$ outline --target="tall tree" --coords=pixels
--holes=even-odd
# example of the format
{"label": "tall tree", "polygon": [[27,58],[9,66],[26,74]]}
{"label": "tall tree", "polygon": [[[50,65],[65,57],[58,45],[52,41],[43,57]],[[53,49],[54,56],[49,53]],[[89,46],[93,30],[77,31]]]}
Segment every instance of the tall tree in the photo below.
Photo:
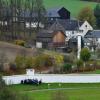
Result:
{"label": "tall tree", "polygon": [[88,6],[84,8],[80,11],[78,15],[78,19],[81,21],[87,21],[93,26],[95,26],[95,19],[93,10],[89,7]]}
{"label": "tall tree", "polygon": [[43,4],[43,0],[34,0],[34,12],[35,12],[37,16],[36,17],[37,27],[36,31],[38,32],[41,26],[40,24],[44,24],[45,20],[45,16],[46,12],[45,6]]}
{"label": "tall tree", "polygon": [[98,3],[95,8],[94,10],[94,14],[96,18],[96,24],[99,29],[100,27],[100,3]]}

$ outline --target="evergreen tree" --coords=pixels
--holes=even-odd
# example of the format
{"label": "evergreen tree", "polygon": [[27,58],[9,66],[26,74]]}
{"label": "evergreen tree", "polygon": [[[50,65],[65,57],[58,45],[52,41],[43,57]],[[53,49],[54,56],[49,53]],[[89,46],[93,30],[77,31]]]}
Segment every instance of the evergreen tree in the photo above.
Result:
{"label": "evergreen tree", "polygon": [[98,3],[95,8],[94,10],[94,14],[96,18],[96,24],[99,29],[100,27],[100,3]]}

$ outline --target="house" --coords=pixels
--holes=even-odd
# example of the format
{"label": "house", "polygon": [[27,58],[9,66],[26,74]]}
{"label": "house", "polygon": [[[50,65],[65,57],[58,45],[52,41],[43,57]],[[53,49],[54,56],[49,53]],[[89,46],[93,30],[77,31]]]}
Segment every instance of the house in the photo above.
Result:
{"label": "house", "polygon": [[[80,33],[82,37],[82,48],[84,46],[84,42],[83,44],[84,38],[83,40],[85,33],[86,35],[87,31],[94,29],[92,27],[87,21],[83,22],[77,20],[65,19],[56,19],[58,20],[54,21],[54,23],[50,26],[46,28],[46,32],[42,33],[42,32],[41,30],[41,34],[45,36],[49,34],[48,33],[47,30],[52,33],[55,32],[59,31],[65,33],[63,34],[67,37],[64,38],[65,42],[64,44],[66,44],[61,46],[64,47],[66,48],[67,47],[73,48],[77,48],[77,37],[80,29],[82,31]],[[41,44],[45,44],[45,45],[48,43],[41,42],[43,43]],[[40,38],[39,36],[38,38],[37,36],[37,42],[39,37]],[[41,38],[41,41],[44,39],[42,38]]]}
{"label": "house", "polygon": [[53,23],[52,27],[54,27],[55,24],[60,24],[63,28],[64,32],[65,30],[66,37],[67,35],[66,41],[70,41],[68,40],[73,37],[76,38],[77,34],[78,29],[79,30],[83,31],[81,32],[83,36],[84,38],[84,36],[89,30],[93,30],[92,26],[86,21],[84,22],[76,20],[68,19],[67,20],[63,19],[59,19],[57,20]]}
{"label": "house", "polygon": [[87,33],[84,37],[84,38],[89,40],[90,42],[91,40],[90,45],[86,46],[89,47],[91,49],[93,49],[100,48],[100,30],[91,30],[93,31],[88,31]]}
{"label": "house", "polygon": [[[65,34],[62,30],[54,30],[56,31],[50,30],[42,30],[37,34],[36,47],[41,48],[45,48],[50,49],[54,48],[63,47],[65,44],[66,35]],[[40,45],[40,46],[39,47],[39,45]]]}
{"label": "house", "polygon": [[93,30],[93,28],[86,20],[84,23],[79,26],[79,30],[80,30],[84,31],[82,32],[83,36],[84,37],[89,30]]}

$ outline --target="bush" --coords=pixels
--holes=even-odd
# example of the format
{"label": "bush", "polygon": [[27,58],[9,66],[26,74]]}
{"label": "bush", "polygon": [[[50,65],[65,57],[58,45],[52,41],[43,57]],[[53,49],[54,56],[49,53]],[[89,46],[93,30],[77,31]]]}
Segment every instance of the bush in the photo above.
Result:
{"label": "bush", "polygon": [[80,68],[83,64],[83,61],[80,59],[76,61],[77,68],[79,69],[79,66]]}
{"label": "bush", "polygon": [[10,69],[11,70],[16,71],[16,69],[17,69],[15,64],[13,63],[9,63]]}
{"label": "bush", "polygon": [[72,68],[72,64],[69,63],[65,63],[63,66],[63,72],[71,72]]}
{"label": "bush", "polygon": [[25,57],[23,56],[18,55],[17,57],[16,55],[15,61],[16,67],[19,68],[25,68],[24,64],[25,66]]}
{"label": "bush", "polygon": [[98,49],[97,49],[96,53],[97,51],[97,57],[100,58],[100,48]]}
{"label": "bush", "polygon": [[[0,100],[30,100],[29,99],[26,95],[22,94],[18,94],[20,93],[14,91],[7,86],[6,85],[2,79],[1,75],[0,78]],[[25,98],[26,98],[27,99],[25,99]]]}
{"label": "bush", "polygon": [[25,45],[25,41],[21,40],[16,40],[13,42],[17,45],[24,46]]}

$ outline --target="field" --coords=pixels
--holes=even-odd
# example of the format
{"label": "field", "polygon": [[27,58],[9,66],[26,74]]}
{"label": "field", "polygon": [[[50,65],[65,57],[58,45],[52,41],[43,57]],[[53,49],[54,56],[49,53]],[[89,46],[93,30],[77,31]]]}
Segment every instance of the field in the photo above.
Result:
{"label": "field", "polygon": [[97,70],[86,72],[82,72],[82,74],[100,74],[100,70],[99,69]]}
{"label": "field", "polygon": [[60,87],[58,83],[52,83],[54,84],[50,84],[49,88],[48,85],[49,84],[43,84],[39,86],[25,85],[14,85],[10,86],[10,88],[16,91],[18,91],[25,94],[29,96],[30,100],[52,100],[52,96],[58,91],[59,91],[69,98],[68,100],[100,100],[100,83],[90,84],[89,83],[83,84],[79,84],[65,83],[66,84],[62,83]]}
{"label": "field", "polygon": [[79,0],[44,0],[44,5],[45,3],[46,8],[50,8],[55,7],[53,8],[63,7],[63,6],[67,8],[71,13],[72,17],[76,17],[78,13],[83,7],[88,6],[89,6],[94,9],[94,8],[96,4],[97,3],[92,2],[88,2]]}
{"label": "field", "polygon": [[[61,90],[61,93],[62,91],[65,95],[65,96],[69,98],[68,100],[100,100],[100,89],[73,89],[69,90]],[[52,97],[56,92],[57,91],[59,90],[53,90],[51,91],[43,91],[29,92],[30,93],[26,94],[30,96],[30,100],[35,100],[33,99],[38,100],[53,100]]]}

